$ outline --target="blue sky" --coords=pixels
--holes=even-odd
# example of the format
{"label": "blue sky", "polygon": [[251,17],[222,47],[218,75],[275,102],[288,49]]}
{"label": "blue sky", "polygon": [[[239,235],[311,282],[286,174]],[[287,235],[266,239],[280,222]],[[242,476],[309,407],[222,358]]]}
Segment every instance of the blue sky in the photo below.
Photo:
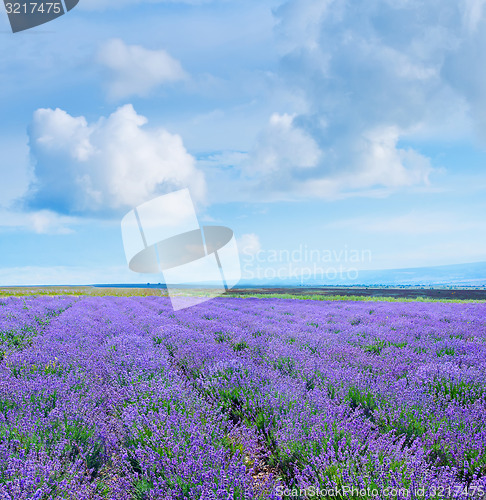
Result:
{"label": "blue sky", "polygon": [[12,35],[5,12],[0,10],[0,285],[163,281],[163,277],[136,275],[127,269],[120,232],[121,217],[132,208],[161,194],[187,187],[191,190],[202,223],[227,225],[234,230],[247,264],[274,251],[305,248],[338,253],[344,249],[369,252],[372,257],[352,265],[360,269],[397,268],[486,261],[486,64],[486,1],[415,0],[352,2],[341,0],[186,0],[83,0],[66,16],[32,30]]}

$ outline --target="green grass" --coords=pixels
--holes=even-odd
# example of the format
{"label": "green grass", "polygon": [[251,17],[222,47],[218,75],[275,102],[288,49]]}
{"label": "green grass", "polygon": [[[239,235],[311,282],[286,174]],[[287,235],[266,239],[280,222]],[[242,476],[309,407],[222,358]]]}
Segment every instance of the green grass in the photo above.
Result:
{"label": "green grass", "polygon": [[369,296],[347,295],[326,295],[314,294],[304,295],[288,293],[271,293],[265,294],[263,293],[245,294],[232,293],[225,296],[241,298],[270,298],[293,299],[305,300],[324,301],[352,301],[375,302],[435,302],[458,303],[479,303],[486,302],[486,300],[468,299],[464,300],[456,299],[440,299],[424,297],[408,298],[385,296]]}
{"label": "green grass", "polygon": [[[13,296],[17,297],[28,296],[110,296],[167,296],[167,290],[155,288],[107,288],[84,286],[74,287],[10,287],[0,288],[0,297],[6,297]],[[387,296],[375,296],[341,295],[337,293],[332,295],[310,294],[286,293],[253,293],[249,294],[243,293],[233,293],[225,294],[224,297],[249,298],[274,298],[325,301],[353,301],[376,302],[435,302],[458,303],[471,303],[486,302],[486,300],[472,299],[443,299],[424,297],[407,298]],[[213,291],[203,289],[181,289],[180,295],[187,296],[210,296]],[[375,311],[371,310],[370,315]],[[447,317],[443,320],[447,322]]]}

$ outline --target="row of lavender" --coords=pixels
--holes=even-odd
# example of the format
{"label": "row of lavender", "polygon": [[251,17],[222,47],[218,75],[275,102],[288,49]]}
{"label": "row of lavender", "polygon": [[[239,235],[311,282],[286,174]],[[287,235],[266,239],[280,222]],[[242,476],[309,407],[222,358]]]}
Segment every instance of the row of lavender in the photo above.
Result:
{"label": "row of lavender", "polygon": [[[485,392],[486,308],[484,304],[314,302],[271,299],[221,299],[173,314],[165,298],[4,299],[0,309],[3,357],[0,368],[0,499],[86,498],[141,499],[279,498],[278,492],[290,488],[364,492],[355,498],[382,499],[384,491],[401,491],[388,498],[480,498],[486,490],[486,396]],[[20,335],[28,341],[11,341]]]}
{"label": "row of lavender", "polygon": [[243,302],[222,301],[209,305],[200,318],[190,309],[176,319],[189,329],[185,340],[181,334],[173,341],[170,333],[175,327],[169,327],[165,339],[167,348],[206,393],[219,402],[221,408],[259,430],[271,452],[270,462],[288,484],[338,491],[351,484],[360,493],[364,490],[381,492],[401,488],[411,497],[439,498],[447,495],[453,498],[480,498],[486,490],[486,408],[485,403],[486,305],[375,303],[325,303],[266,300],[248,300]]}
{"label": "row of lavender", "polygon": [[[114,499],[229,498],[258,498],[253,491],[251,469],[244,464],[242,452],[231,450],[235,426],[227,422],[221,412],[203,399],[169,362],[166,353],[153,347],[151,331],[166,322],[170,309],[166,301],[159,303],[141,299],[83,298],[66,301],[62,299],[4,300],[0,314],[16,322],[23,313],[27,325],[34,312],[49,311],[56,303],[67,309],[60,315],[50,318],[49,324],[21,349],[9,345],[0,366],[0,498],[13,500],[34,499]],[[249,431],[241,435],[245,448],[250,450],[256,446],[256,438]],[[19,320],[16,329],[23,329]]]}

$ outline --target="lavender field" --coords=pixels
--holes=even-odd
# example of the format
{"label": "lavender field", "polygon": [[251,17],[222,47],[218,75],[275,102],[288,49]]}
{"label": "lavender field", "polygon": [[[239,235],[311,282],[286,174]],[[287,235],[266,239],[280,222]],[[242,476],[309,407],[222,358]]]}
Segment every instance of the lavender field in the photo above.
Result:
{"label": "lavender field", "polygon": [[278,299],[222,298],[174,314],[166,297],[32,297],[0,299],[0,500],[61,499],[262,499],[295,498],[352,498],[449,499],[482,498],[486,493],[486,303],[307,301]]}

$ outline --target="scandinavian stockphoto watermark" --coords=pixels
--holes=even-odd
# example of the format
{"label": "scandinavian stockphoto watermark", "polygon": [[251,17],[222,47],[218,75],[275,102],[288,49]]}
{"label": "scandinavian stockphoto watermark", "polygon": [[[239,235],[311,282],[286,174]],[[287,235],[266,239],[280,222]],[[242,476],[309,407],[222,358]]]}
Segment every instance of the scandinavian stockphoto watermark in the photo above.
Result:
{"label": "scandinavian stockphoto watermark", "polygon": [[61,16],[73,9],[79,2],[79,0],[64,0],[36,1],[22,0],[18,1],[4,0],[5,7],[13,34],[22,31],[44,24]]}
{"label": "scandinavian stockphoto watermark", "polygon": [[[241,277],[241,269],[237,244],[232,230],[223,226],[200,226],[197,217],[194,205],[188,189],[184,189],[161,196],[143,204],[132,210],[123,218],[121,225],[124,248],[129,268],[136,273],[163,273],[173,309],[178,310],[193,306],[221,295],[236,285]],[[205,291],[205,296],[188,296],[187,290],[180,288],[191,286],[210,286]]]}
{"label": "scandinavian stockphoto watermark", "polygon": [[314,281],[320,284],[352,283],[358,280],[360,268],[364,267],[372,262],[372,253],[370,249],[358,249],[345,245],[338,249],[320,249],[312,248],[302,244],[293,249],[271,249],[267,250],[248,247],[242,247],[243,273],[243,280],[283,280],[297,282],[302,285],[309,284]]}
{"label": "scandinavian stockphoto watermark", "polygon": [[326,498],[369,498],[394,499],[401,498],[406,499],[432,498],[471,498],[484,499],[485,491],[484,487],[480,486],[469,487],[458,486],[452,487],[448,486],[440,487],[436,486],[407,488],[403,487],[387,487],[383,488],[369,487],[342,486],[320,487],[310,486],[306,488],[291,488],[281,485],[276,488],[277,498],[307,498],[311,499]]}

